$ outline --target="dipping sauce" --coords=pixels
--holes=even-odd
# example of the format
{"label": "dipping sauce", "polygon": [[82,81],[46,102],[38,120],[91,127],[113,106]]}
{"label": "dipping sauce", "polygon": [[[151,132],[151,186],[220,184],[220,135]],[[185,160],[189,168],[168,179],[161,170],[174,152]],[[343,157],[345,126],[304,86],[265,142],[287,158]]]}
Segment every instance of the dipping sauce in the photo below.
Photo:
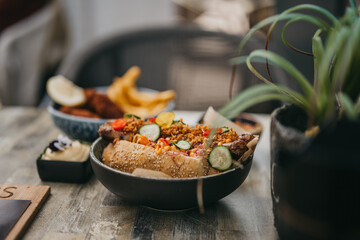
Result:
{"label": "dipping sauce", "polygon": [[68,139],[69,138],[63,136],[59,136],[57,140],[51,143],[46,149],[44,153],[42,154],[41,159],[46,160],[70,161],[81,162],[85,161],[89,158],[90,145],[86,144],[83,144],[78,141],[72,141]]}

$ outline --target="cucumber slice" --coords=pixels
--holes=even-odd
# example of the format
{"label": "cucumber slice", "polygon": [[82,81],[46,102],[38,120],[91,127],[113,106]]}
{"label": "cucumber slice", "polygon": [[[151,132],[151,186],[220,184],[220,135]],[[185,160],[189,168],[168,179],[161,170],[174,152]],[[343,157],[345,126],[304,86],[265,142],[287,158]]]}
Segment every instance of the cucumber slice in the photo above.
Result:
{"label": "cucumber slice", "polygon": [[224,133],[229,132],[229,128],[225,126],[220,128],[221,130],[220,135]]}
{"label": "cucumber slice", "polygon": [[188,141],[184,139],[182,140],[177,141],[177,143],[173,144],[178,148],[184,150],[189,150],[191,147],[190,141],[189,143]]}
{"label": "cucumber slice", "polygon": [[124,114],[124,117],[128,117],[129,118],[133,117],[137,119],[142,119],[140,117],[134,114]]}
{"label": "cucumber slice", "polygon": [[155,141],[160,137],[161,129],[159,125],[155,124],[149,124],[147,125],[143,125],[139,130],[139,134],[145,136],[150,140]]}
{"label": "cucumber slice", "polygon": [[228,147],[221,145],[217,145],[219,146],[215,146],[210,153],[209,156],[208,160],[210,165],[214,168],[221,171],[224,171],[230,168],[232,164],[232,158],[231,153]]}

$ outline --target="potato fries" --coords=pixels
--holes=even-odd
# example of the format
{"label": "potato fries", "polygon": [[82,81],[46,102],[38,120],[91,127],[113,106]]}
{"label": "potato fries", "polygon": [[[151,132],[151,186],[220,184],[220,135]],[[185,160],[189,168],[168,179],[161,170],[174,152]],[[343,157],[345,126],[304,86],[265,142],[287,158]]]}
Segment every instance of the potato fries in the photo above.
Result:
{"label": "potato fries", "polygon": [[151,92],[144,92],[138,91],[136,86],[136,82],[140,75],[141,71],[139,67],[133,66],[121,77],[115,78],[113,83],[109,86],[106,93],[108,97],[122,109],[126,113],[134,114],[143,117],[153,116],[165,109],[169,101],[175,98],[177,96],[173,90],[169,90],[155,93]]}

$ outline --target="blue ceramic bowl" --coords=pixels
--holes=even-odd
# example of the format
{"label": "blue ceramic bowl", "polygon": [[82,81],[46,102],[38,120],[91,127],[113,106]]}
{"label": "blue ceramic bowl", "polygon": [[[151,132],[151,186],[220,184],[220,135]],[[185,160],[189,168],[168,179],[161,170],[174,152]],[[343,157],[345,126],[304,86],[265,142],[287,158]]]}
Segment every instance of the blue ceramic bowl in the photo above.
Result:
{"label": "blue ceramic bowl", "polygon": [[[99,137],[98,132],[99,127],[110,119],[100,119],[81,117],[71,115],[60,112],[58,109],[59,106],[53,102],[51,102],[47,109],[55,125],[68,136],[72,139],[76,139],[85,141],[92,142]],[[162,110],[166,112],[174,110],[175,105],[175,101],[170,101],[166,109]],[[137,88],[141,91],[153,92],[157,92],[156,90],[145,88]],[[100,91],[105,91],[107,87],[98,87],[97,90]]]}

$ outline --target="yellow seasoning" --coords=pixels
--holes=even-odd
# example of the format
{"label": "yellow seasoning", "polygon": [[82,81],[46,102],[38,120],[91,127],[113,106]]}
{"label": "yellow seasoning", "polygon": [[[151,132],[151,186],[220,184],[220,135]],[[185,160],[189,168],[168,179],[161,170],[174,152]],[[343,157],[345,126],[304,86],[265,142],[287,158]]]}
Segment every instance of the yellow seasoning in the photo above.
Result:
{"label": "yellow seasoning", "polygon": [[175,114],[172,112],[164,112],[162,113],[161,113],[156,117],[155,122],[157,124],[161,127],[165,128],[169,128],[173,122],[174,118],[175,118]]}

